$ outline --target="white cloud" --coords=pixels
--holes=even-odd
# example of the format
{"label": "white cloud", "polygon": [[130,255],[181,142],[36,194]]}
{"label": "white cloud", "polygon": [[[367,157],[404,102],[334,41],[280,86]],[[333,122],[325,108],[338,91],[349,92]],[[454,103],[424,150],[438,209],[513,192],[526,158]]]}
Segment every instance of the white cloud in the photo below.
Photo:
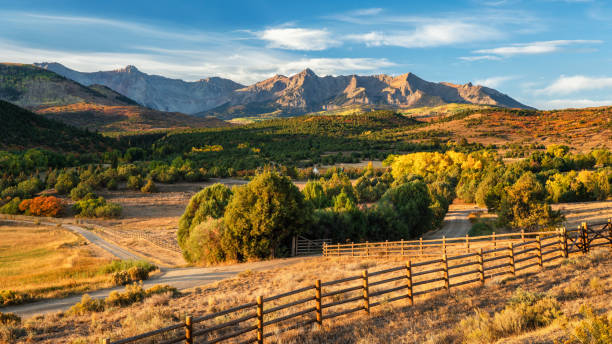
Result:
{"label": "white cloud", "polygon": [[129,64],[137,66],[142,72],[187,80],[197,80],[204,77],[217,76],[228,78],[247,85],[278,74],[291,75],[308,67],[320,74],[342,74],[356,71],[366,73],[380,73],[396,64],[386,59],[372,58],[305,58],[282,52],[271,52],[264,49],[243,46],[237,47],[229,54],[222,54],[218,51],[185,49],[178,50],[153,47],[135,47],[138,51],[129,53],[95,52],[88,52],[69,50],[57,50],[34,48],[0,40],[0,49],[3,61],[24,63],[43,62],[58,62],[76,70],[88,72],[121,68]]}
{"label": "white cloud", "polygon": [[576,108],[592,107],[607,106],[612,106],[612,99],[608,100],[602,100],[580,99],[555,99],[551,100],[545,101],[537,108],[548,109]]}
{"label": "white cloud", "polygon": [[459,57],[459,59],[466,61],[471,61],[490,60],[501,60],[501,57],[492,55],[481,55],[477,56],[469,56]]}
{"label": "white cloud", "polygon": [[257,37],[268,42],[268,47],[291,50],[300,50],[313,51],[324,50],[331,47],[340,45],[341,43],[333,38],[330,32],[324,29],[289,28],[273,28],[258,32],[255,33]]}
{"label": "white cloud", "polygon": [[502,36],[501,32],[494,28],[468,22],[444,20],[419,24],[413,31],[399,31],[388,33],[375,31],[364,34],[356,34],[347,36],[348,39],[355,41],[364,43],[368,46],[396,46],[408,48],[419,48],[443,46],[498,38]]}
{"label": "white cloud", "polygon": [[580,75],[570,76],[566,76],[562,75],[550,85],[547,87],[538,91],[539,93],[552,94],[562,94],[562,95],[574,93],[587,90],[597,90],[612,87],[612,77],[592,77]]}
{"label": "white cloud", "polygon": [[553,40],[551,41],[542,41],[526,43],[520,43],[489,49],[482,49],[474,51],[475,53],[482,54],[495,55],[503,57],[508,57],[516,55],[526,55],[550,53],[557,51],[568,45],[583,44],[597,44],[603,42],[599,40]]}
{"label": "white cloud", "polygon": [[515,76],[497,76],[495,77],[491,77],[474,81],[474,84],[479,85],[480,85],[492,88],[496,88],[506,82],[518,78]]}

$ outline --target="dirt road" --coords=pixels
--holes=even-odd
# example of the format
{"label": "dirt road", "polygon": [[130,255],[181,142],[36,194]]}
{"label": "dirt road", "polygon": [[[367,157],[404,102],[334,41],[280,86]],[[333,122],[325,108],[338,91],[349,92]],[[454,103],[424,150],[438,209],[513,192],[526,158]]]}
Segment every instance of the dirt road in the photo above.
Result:
{"label": "dirt road", "polygon": [[[182,290],[193,288],[229,278],[245,271],[260,271],[277,268],[297,263],[308,258],[290,258],[286,259],[279,259],[267,261],[239,264],[221,267],[205,268],[181,268],[162,270],[162,272],[143,283],[144,288],[148,288],[157,284],[167,284]],[[77,295],[65,298],[44,300],[32,303],[1,308],[0,311],[4,313],[10,312],[26,318],[42,314],[58,312],[67,310],[73,305],[81,300],[82,295]],[[114,287],[116,288],[103,289],[87,293],[94,298],[104,298],[113,291],[122,291],[125,287]]]}
{"label": "dirt road", "polygon": [[471,224],[468,218],[468,215],[473,212],[486,211],[486,208],[481,208],[474,204],[451,204],[444,220],[443,226],[438,230],[426,233],[423,237],[425,239],[438,239],[444,236],[448,238],[455,237],[462,237],[466,235],[471,227]]}

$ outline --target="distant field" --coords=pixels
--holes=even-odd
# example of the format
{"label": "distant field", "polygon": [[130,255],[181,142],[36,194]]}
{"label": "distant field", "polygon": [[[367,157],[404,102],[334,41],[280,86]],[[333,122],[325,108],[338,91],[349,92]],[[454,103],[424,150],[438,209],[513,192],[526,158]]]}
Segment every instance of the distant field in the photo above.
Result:
{"label": "distant field", "polygon": [[83,239],[68,231],[56,227],[28,225],[11,226],[0,222],[0,286],[0,290],[11,290],[27,294],[35,298],[49,298],[65,296],[72,293],[86,291],[108,286],[109,281],[108,276],[98,272],[100,267],[110,262],[110,257],[103,252],[87,245]]}

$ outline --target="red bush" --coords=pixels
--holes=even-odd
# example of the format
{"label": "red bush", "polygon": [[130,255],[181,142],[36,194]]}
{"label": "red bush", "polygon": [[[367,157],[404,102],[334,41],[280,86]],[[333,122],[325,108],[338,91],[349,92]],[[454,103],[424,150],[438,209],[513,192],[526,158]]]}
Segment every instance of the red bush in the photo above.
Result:
{"label": "red bush", "polygon": [[28,215],[50,217],[58,217],[61,213],[63,209],[63,204],[62,200],[56,197],[52,196],[41,196],[31,199],[25,200],[20,203],[19,209],[24,212]]}

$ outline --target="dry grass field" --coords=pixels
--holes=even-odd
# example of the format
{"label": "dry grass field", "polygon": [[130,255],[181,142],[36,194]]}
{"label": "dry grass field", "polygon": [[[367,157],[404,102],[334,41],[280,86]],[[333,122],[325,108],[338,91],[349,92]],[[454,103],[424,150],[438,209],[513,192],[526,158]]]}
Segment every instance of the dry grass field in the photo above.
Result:
{"label": "dry grass field", "polygon": [[557,144],[565,144],[577,151],[588,151],[597,147],[603,147],[612,148],[612,142],[609,138],[612,133],[610,126],[612,119],[612,108],[588,108],[573,110],[545,111],[534,115],[524,116],[502,111],[486,113],[476,113],[467,117],[433,124],[419,130],[427,131],[432,130],[446,131],[450,133],[449,138],[456,139],[462,137],[471,142],[481,143],[485,145],[492,144],[502,145],[511,143],[526,144],[542,144],[546,145]]}
{"label": "dry grass field", "polygon": [[79,292],[83,292],[109,286],[109,279],[107,275],[99,273],[100,267],[110,262],[111,258],[106,252],[88,244],[84,239],[71,232],[57,227],[29,225],[3,225],[0,221],[0,290],[11,290],[37,298],[49,298],[60,297]]}
{"label": "dry grass field", "polygon": [[[546,293],[560,302],[563,317],[548,327],[533,332],[501,339],[499,343],[549,343],[566,338],[573,325],[579,318],[579,309],[582,304],[590,304],[597,312],[612,312],[612,305],[609,300],[612,295],[612,262],[609,249],[605,249],[586,256],[576,256],[562,261],[558,266],[548,267],[541,273],[496,279],[482,287],[476,285],[454,289],[451,293],[441,292],[417,297],[412,308],[404,300],[373,308],[370,316],[360,312],[325,321],[322,329],[312,326],[269,337],[268,343],[450,343],[461,342],[460,331],[457,326],[461,320],[474,314],[476,310],[491,313],[502,310],[511,296],[519,287],[528,291]],[[67,343],[94,343],[107,336],[120,338],[159,328],[180,321],[187,314],[198,316],[226,309],[233,306],[253,301],[257,295],[271,295],[313,284],[318,277],[324,281],[356,275],[363,269],[374,271],[401,264],[402,260],[386,260],[343,258],[314,258],[292,266],[258,272],[245,272],[236,277],[187,292],[173,300],[169,295],[159,295],[128,307],[77,316],[65,314],[46,315],[25,320],[22,326],[27,334],[20,342],[53,343],[59,341]],[[274,331],[273,327],[265,331]]]}

